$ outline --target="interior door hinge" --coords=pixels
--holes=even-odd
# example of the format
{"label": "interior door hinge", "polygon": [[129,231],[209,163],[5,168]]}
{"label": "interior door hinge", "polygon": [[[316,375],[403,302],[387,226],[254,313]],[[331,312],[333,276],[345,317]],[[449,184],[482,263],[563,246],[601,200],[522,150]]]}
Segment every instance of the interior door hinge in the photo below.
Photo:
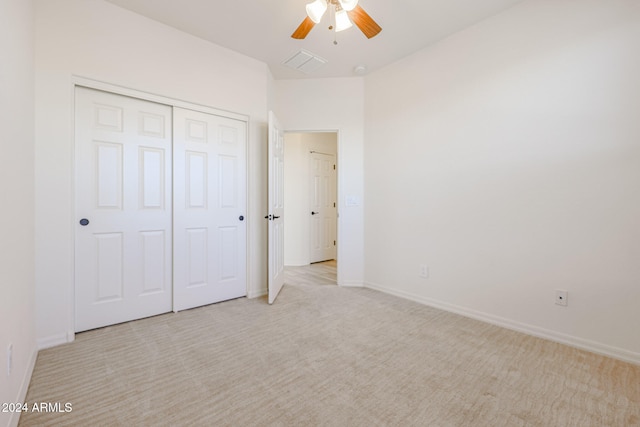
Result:
{"label": "interior door hinge", "polygon": [[336,241],[334,239],[333,243],[335,247],[336,244]]}
{"label": "interior door hinge", "polygon": [[334,201],[333,205],[334,209],[336,207],[336,203]]}
{"label": "interior door hinge", "polygon": [[336,170],[336,166],[334,163],[333,168],[335,170]]}

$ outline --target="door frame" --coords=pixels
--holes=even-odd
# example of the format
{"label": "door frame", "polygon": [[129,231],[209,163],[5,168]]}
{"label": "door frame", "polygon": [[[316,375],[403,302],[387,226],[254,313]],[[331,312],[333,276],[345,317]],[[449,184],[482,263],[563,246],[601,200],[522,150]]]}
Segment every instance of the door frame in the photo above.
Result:
{"label": "door frame", "polygon": [[[71,123],[72,157],[71,162],[72,166],[71,199],[71,216],[70,221],[73,232],[71,239],[72,250],[71,255],[72,277],[68,298],[70,310],[68,314],[70,325],[67,342],[75,340],[75,292],[76,286],[75,273],[76,265],[75,261],[76,255],[76,249],[75,245],[77,225],[76,192],[76,183],[79,179],[76,162],[77,142],[75,138],[75,120],[76,108],[75,95],[77,87],[82,87],[143,100],[174,107],[188,109],[214,115],[221,116],[245,122],[246,126],[245,151],[245,168],[247,175],[245,186],[246,212],[250,212],[249,181],[248,177],[249,173],[249,127],[250,116],[219,109],[212,107],[159,95],[72,74],[70,87],[71,107]],[[249,250],[250,220],[246,224],[247,230],[246,237],[245,266],[247,294],[249,294],[250,273]],[[175,309],[172,299],[172,309]]]}
{"label": "door frame", "polygon": [[336,133],[336,139],[336,210],[336,261],[337,265],[336,272],[336,283],[338,286],[342,286],[341,261],[341,243],[342,239],[341,232],[341,221],[340,217],[342,196],[343,180],[344,174],[341,173],[340,158],[341,158],[342,136],[340,129],[332,128],[323,129],[319,128],[313,129],[283,129],[284,134],[292,134],[299,133],[303,134],[320,133]]}

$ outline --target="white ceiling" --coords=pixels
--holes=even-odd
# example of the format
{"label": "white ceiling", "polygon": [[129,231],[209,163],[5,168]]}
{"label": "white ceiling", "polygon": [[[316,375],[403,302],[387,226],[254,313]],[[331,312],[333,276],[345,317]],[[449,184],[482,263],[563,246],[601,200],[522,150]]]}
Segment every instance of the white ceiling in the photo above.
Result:
{"label": "white ceiling", "polygon": [[[375,38],[367,39],[356,26],[337,34],[338,45],[334,45],[334,32],[328,30],[328,13],[304,40],[296,40],[289,37],[306,16],[305,6],[310,0],[106,0],[112,3],[201,38],[267,63],[275,79],[335,77],[353,76],[356,65],[366,65],[368,72],[382,67],[518,3],[524,0],[362,0],[358,4],[384,29]],[[328,60],[328,64],[316,72],[310,75],[286,67],[281,63],[302,48]]]}

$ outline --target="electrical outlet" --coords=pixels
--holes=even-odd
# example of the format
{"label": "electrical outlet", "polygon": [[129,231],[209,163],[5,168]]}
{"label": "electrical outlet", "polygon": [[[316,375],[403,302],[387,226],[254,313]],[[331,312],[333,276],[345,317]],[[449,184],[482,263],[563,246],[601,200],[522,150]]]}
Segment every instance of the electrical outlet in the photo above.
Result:
{"label": "electrical outlet", "polygon": [[429,276],[429,270],[427,265],[425,264],[421,264],[419,268],[419,276],[423,278],[428,278]]}
{"label": "electrical outlet", "polygon": [[9,344],[7,348],[7,366],[6,364],[7,370],[7,376],[8,378],[11,374],[12,370],[12,366],[13,360],[12,362],[13,350],[13,345]]}
{"label": "electrical outlet", "polygon": [[568,304],[568,291],[559,289],[558,288],[555,292],[555,304],[563,306],[567,306]]}

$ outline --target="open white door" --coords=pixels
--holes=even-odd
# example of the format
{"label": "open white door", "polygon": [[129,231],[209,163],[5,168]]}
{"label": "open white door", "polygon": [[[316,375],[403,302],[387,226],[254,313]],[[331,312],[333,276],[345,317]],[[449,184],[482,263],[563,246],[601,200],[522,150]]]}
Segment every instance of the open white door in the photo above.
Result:
{"label": "open white door", "polygon": [[268,301],[270,305],[274,302],[284,283],[284,166],[284,140],[282,130],[273,112],[269,111],[268,134],[268,198],[269,210],[267,218],[269,222],[268,231]]}

